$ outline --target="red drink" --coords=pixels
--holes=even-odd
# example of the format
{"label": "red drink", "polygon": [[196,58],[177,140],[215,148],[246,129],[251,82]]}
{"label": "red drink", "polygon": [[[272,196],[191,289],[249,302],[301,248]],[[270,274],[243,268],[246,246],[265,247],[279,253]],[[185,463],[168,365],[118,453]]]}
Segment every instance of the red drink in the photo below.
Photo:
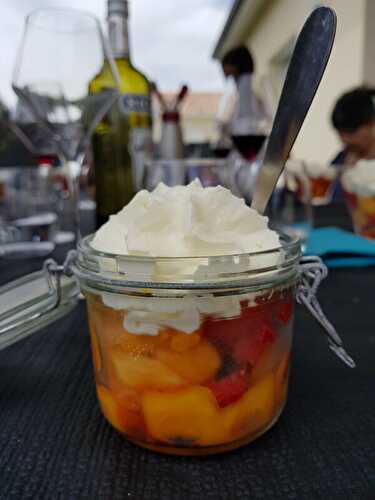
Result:
{"label": "red drink", "polygon": [[218,158],[223,159],[227,157],[230,152],[230,148],[222,147],[215,147],[213,151],[216,158]]}
{"label": "red drink", "polygon": [[233,135],[232,138],[234,144],[237,149],[245,159],[250,160],[254,160],[262,146],[266,138],[266,135],[256,134],[250,134],[246,135]]}

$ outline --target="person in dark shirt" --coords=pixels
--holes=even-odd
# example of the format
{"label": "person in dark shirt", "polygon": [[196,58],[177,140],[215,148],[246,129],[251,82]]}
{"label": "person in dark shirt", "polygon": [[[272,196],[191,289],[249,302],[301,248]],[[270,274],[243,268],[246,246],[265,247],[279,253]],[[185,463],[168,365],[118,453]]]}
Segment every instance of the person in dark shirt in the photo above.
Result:
{"label": "person in dark shirt", "polygon": [[344,147],[333,160],[331,164],[342,165],[352,165],[360,159],[371,159],[375,158],[375,108],[373,98],[375,95],[375,89],[363,87],[358,87],[342,95],[337,101],[334,107],[331,117],[332,124],[337,132]]}

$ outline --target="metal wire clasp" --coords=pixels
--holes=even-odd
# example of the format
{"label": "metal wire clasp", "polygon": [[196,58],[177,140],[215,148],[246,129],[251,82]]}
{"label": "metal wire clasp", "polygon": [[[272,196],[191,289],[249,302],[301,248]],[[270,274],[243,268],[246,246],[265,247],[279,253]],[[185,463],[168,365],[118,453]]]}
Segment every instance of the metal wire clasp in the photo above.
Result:
{"label": "metal wire clasp", "polygon": [[354,361],[345,350],[341,339],[336,330],[325,315],[316,296],[318,288],[321,282],[328,274],[328,270],[320,258],[316,256],[311,256],[307,257],[303,257],[300,262],[300,272],[299,283],[297,287],[296,298],[297,302],[304,305],[318,322],[322,327],[328,339],[329,347],[346,365],[352,368],[356,366]]}
{"label": "metal wire clasp", "polygon": [[55,301],[49,309],[55,309],[60,305],[62,297],[62,293],[61,280],[63,275],[72,276],[73,273],[71,268],[71,264],[75,261],[77,252],[74,250],[69,251],[63,264],[61,265],[57,264],[55,260],[51,259],[47,259],[43,264],[43,268],[49,288],[55,296]]}

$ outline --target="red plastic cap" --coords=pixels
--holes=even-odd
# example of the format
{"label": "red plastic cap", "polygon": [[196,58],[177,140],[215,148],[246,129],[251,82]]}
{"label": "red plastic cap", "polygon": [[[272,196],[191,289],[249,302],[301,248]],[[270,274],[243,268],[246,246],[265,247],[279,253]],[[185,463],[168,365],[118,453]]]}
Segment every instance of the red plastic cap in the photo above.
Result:
{"label": "red plastic cap", "polygon": [[162,120],[165,122],[178,122],[179,120],[179,113],[176,111],[164,111],[162,115]]}

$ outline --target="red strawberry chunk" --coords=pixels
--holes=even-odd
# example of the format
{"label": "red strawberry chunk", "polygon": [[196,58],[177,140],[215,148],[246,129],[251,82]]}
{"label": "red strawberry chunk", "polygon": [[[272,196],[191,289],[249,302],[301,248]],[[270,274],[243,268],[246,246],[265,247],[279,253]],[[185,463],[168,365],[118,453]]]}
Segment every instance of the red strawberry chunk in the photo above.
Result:
{"label": "red strawberry chunk", "polygon": [[357,205],[358,204],[357,197],[355,194],[348,192],[346,192],[345,190],[344,195],[348,204],[350,208],[355,208]]}
{"label": "red strawberry chunk", "polygon": [[230,349],[241,337],[245,335],[249,327],[248,322],[244,321],[242,317],[237,318],[219,319],[214,319],[208,318],[203,327],[203,336],[215,345],[224,349]]}
{"label": "red strawberry chunk", "polygon": [[244,336],[238,341],[234,347],[233,353],[233,357],[237,363],[241,364],[245,363],[249,363],[254,366],[261,355],[270,343],[274,342],[277,336],[275,332],[267,324],[263,324],[257,334]]}
{"label": "red strawberry chunk", "polygon": [[217,381],[208,384],[208,388],[212,391],[220,407],[224,407],[236,401],[241,398],[248,388],[249,384],[247,369],[243,368],[232,373]]}
{"label": "red strawberry chunk", "polygon": [[290,299],[280,305],[276,316],[278,320],[282,322],[285,326],[288,324],[292,317],[294,308],[294,304],[292,299]]}
{"label": "red strawberry chunk", "polygon": [[264,320],[272,315],[272,308],[263,304],[255,307],[246,307],[242,305],[241,315],[235,318],[221,319],[207,318],[203,327],[203,335],[216,346],[226,349],[230,349],[242,338],[254,333],[258,332]]}

